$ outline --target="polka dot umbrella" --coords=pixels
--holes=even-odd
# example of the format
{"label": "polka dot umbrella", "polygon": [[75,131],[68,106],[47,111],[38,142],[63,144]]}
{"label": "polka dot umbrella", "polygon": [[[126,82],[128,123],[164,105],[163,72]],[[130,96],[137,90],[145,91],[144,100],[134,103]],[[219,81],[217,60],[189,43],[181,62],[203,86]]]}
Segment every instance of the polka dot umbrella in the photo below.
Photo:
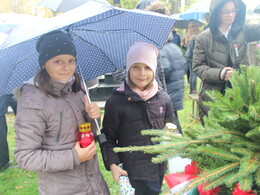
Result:
{"label": "polka dot umbrella", "polygon": [[159,48],[163,47],[164,43],[174,24],[175,20],[169,17],[154,13],[138,10],[129,10],[113,7],[104,0],[89,0],[86,4],[60,15],[53,17],[46,21],[37,22],[37,24],[25,25],[14,30],[0,47],[0,94],[5,94],[12,93],[14,88],[19,87],[36,73],[39,67],[38,62],[38,54],[35,48],[36,41],[41,35],[54,30],[60,30],[68,33],[72,38],[76,46],[77,52],[77,67],[80,67],[84,80],[87,80],[104,74],[113,72],[125,66],[125,60],[128,49],[135,41],[144,41],[152,44]]}

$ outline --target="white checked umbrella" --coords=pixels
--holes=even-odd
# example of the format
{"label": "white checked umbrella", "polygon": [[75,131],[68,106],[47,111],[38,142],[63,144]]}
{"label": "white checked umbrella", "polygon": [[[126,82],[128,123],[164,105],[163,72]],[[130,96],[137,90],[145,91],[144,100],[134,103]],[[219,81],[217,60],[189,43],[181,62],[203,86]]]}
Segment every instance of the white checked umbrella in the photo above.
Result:
{"label": "white checked umbrella", "polygon": [[88,1],[90,0],[43,0],[38,4],[41,6],[46,7],[54,11],[55,12],[66,12],[77,7],[82,5]]}

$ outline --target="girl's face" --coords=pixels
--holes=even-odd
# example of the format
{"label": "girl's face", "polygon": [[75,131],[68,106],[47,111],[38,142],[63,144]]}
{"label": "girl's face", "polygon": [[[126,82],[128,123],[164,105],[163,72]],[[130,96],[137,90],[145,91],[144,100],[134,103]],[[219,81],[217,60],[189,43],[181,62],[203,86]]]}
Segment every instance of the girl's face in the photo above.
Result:
{"label": "girl's face", "polygon": [[151,83],[151,82],[154,78],[154,74],[150,67],[143,63],[136,63],[132,65],[129,70],[130,76],[130,78],[134,85],[138,88],[143,91],[147,85]]}
{"label": "girl's face", "polygon": [[237,10],[235,5],[233,1],[228,1],[222,8],[220,12],[220,21],[221,25],[231,25],[234,21],[238,10]]}
{"label": "girl's face", "polygon": [[52,58],[45,63],[44,67],[51,78],[52,78],[58,81],[65,83],[70,80],[74,73],[76,68],[76,60],[74,56],[70,55],[64,55],[66,54],[62,55],[56,56]]}

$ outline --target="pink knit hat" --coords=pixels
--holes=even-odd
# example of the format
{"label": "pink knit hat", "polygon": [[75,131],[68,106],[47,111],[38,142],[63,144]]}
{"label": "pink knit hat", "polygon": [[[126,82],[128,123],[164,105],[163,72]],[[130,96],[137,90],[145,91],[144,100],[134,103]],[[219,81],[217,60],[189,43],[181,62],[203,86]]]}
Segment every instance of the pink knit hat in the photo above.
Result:
{"label": "pink knit hat", "polygon": [[136,63],[143,63],[150,67],[151,69],[154,73],[155,75],[157,64],[158,49],[154,46],[148,43],[144,42],[135,42],[129,49],[126,60],[126,68],[127,72],[128,72],[131,66]]}

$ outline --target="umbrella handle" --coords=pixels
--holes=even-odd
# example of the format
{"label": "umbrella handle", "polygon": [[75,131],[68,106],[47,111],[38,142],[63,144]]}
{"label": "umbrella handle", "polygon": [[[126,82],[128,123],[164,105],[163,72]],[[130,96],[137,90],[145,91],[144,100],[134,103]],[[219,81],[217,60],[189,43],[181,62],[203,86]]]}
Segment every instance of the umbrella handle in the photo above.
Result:
{"label": "umbrella handle", "polygon": [[[97,139],[100,145],[101,145],[107,141],[106,137],[104,133],[101,133],[100,128],[98,124],[98,123],[97,119],[94,119],[97,129]],[[89,102],[90,104],[91,102],[90,97],[88,92],[86,84],[83,78],[83,83],[86,93],[87,98]],[[105,151],[101,152],[104,154],[102,155],[105,160],[107,158],[106,155]]]}
{"label": "umbrella handle", "polygon": [[[86,93],[87,98],[90,104],[91,104],[91,101],[87,87],[85,82],[83,78],[83,83]],[[101,133],[99,125],[97,119],[94,119],[97,129],[97,135],[100,135]]]}
{"label": "umbrella handle", "polygon": [[[87,87],[84,79],[83,76],[80,65],[78,66],[79,68],[80,74],[82,78],[84,88],[85,88],[86,95],[89,102],[91,105],[91,101]],[[94,119],[97,129],[97,135],[101,135],[100,127],[99,127],[97,119]]]}

